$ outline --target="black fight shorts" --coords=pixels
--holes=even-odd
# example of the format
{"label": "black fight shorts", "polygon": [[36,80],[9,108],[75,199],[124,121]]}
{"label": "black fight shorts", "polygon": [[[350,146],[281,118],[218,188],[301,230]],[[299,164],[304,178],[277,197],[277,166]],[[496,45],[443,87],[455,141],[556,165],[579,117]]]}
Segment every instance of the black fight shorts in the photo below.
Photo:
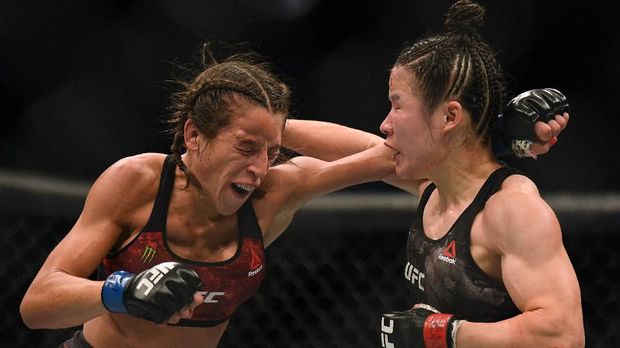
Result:
{"label": "black fight shorts", "polygon": [[75,332],[74,336],[70,339],[62,343],[58,348],[93,348],[85,339],[81,330],[79,330]]}

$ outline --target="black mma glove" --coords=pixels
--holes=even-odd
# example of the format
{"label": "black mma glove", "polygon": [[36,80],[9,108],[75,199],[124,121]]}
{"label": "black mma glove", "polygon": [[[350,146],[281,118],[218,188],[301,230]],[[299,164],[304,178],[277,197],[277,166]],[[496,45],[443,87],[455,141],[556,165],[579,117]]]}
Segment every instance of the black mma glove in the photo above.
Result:
{"label": "black mma glove", "polygon": [[383,314],[381,322],[381,343],[383,348],[455,348],[456,334],[459,327],[462,321],[454,318],[454,315],[439,313],[434,307],[424,304],[416,304],[411,311],[396,311]]}
{"label": "black mma glove", "polygon": [[201,279],[195,271],[177,262],[164,262],[142,272],[137,275],[123,271],[114,272],[107,278],[102,288],[101,296],[103,304],[110,312],[119,313],[125,313],[160,324],[165,322],[174,314],[193,301],[193,294],[198,291],[201,284]]}
{"label": "black mma glove", "polygon": [[[503,144],[508,148],[508,153],[512,153],[519,157],[526,157],[531,156],[530,150],[533,143],[538,140],[537,136],[535,132],[534,125],[537,121],[547,122],[553,119],[555,115],[561,115],[565,112],[569,112],[569,105],[564,95],[558,90],[551,88],[545,88],[541,89],[534,89],[521,93],[510,101],[505,108],[503,114],[499,115],[496,124],[495,130],[502,135]],[[505,155],[507,151],[501,152],[496,143],[495,150],[497,156]]]}

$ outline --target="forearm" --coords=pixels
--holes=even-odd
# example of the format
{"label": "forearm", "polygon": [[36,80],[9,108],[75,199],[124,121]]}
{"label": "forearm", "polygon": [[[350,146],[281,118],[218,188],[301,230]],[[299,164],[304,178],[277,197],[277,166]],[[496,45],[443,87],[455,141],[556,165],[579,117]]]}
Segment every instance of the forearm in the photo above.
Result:
{"label": "forearm", "polygon": [[561,318],[550,318],[549,313],[545,313],[544,309],[539,310],[526,312],[509,319],[493,323],[486,323],[464,322],[460,327],[457,334],[456,346],[459,348],[480,347],[478,348],[491,347],[584,347],[583,330],[580,329],[581,325],[575,317],[565,316]]}
{"label": "forearm", "polygon": [[305,120],[288,120],[285,127],[282,139],[282,146],[293,150],[301,154],[327,161],[333,161],[365,150],[373,146],[384,142],[382,138],[376,135],[356,129],[328,122]]}
{"label": "forearm", "polygon": [[30,287],[21,304],[20,311],[23,320],[28,327],[37,329],[44,328],[53,329],[77,326],[93,318],[108,312],[101,302],[101,289],[104,281],[94,281],[70,275],[61,271],[55,271],[38,280]]}

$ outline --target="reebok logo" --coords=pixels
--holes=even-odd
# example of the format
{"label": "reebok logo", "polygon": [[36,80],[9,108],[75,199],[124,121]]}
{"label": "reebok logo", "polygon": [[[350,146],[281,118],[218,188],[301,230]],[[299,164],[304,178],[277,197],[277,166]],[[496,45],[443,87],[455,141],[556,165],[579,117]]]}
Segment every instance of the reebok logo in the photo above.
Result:
{"label": "reebok logo", "polygon": [[438,255],[438,259],[447,263],[455,265],[456,261],[456,245],[454,240],[453,240],[445,247],[442,253],[443,254]]}
{"label": "reebok logo", "polygon": [[248,272],[248,277],[251,277],[257,274],[258,273],[263,269],[263,265],[260,265],[259,267],[255,269]]}
{"label": "reebok logo", "polygon": [[455,242],[453,239],[444,250],[443,253],[443,255],[447,257],[456,258],[456,247]]}
{"label": "reebok logo", "polygon": [[255,275],[260,272],[263,268],[262,260],[261,259],[256,253],[252,253],[252,254],[250,262],[250,270],[248,273],[248,277],[251,277]]}

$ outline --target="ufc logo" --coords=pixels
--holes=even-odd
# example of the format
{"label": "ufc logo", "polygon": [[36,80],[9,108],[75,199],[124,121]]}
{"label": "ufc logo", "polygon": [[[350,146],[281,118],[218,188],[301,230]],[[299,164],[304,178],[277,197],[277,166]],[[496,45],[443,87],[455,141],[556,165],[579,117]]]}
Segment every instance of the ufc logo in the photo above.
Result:
{"label": "ufc logo", "polygon": [[226,293],[224,292],[213,292],[201,291],[200,293],[203,297],[204,298],[203,303],[217,303],[220,301],[214,298],[217,296],[222,296]]}
{"label": "ufc logo", "polygon": [[[390,342],[389,341],[389,334],[393,333],[394,326],[394,322],[392,319],[388,319],[384,317],[382,317],[381,322],[381,343],[383,348],[394,348],[394,344]],[[387,320],[387,325],[386,323]]]}
{"label": "ufc logo", "polygon": [[421,272],[416,268],[408,262],[405,268],[405,273],[404,271],[405,278],[411,282],[413,284],[418,283],[418,288],[424,292],[424,288],[422,282],[425,277],[425,274]]}
{"label": "ufc logo", "polygon": [[172,269],[174,268],[175,264],[171,262],[166,262],[168,263],[163,263],[155,266],[148,271],[147,275],[149,274],[151,275],[141,279],[136,288],[137,290],[143,287],[147,288],[144,291],[143,295],[147,296],[155,285],[160,281],[162,277],[166,274]]}

